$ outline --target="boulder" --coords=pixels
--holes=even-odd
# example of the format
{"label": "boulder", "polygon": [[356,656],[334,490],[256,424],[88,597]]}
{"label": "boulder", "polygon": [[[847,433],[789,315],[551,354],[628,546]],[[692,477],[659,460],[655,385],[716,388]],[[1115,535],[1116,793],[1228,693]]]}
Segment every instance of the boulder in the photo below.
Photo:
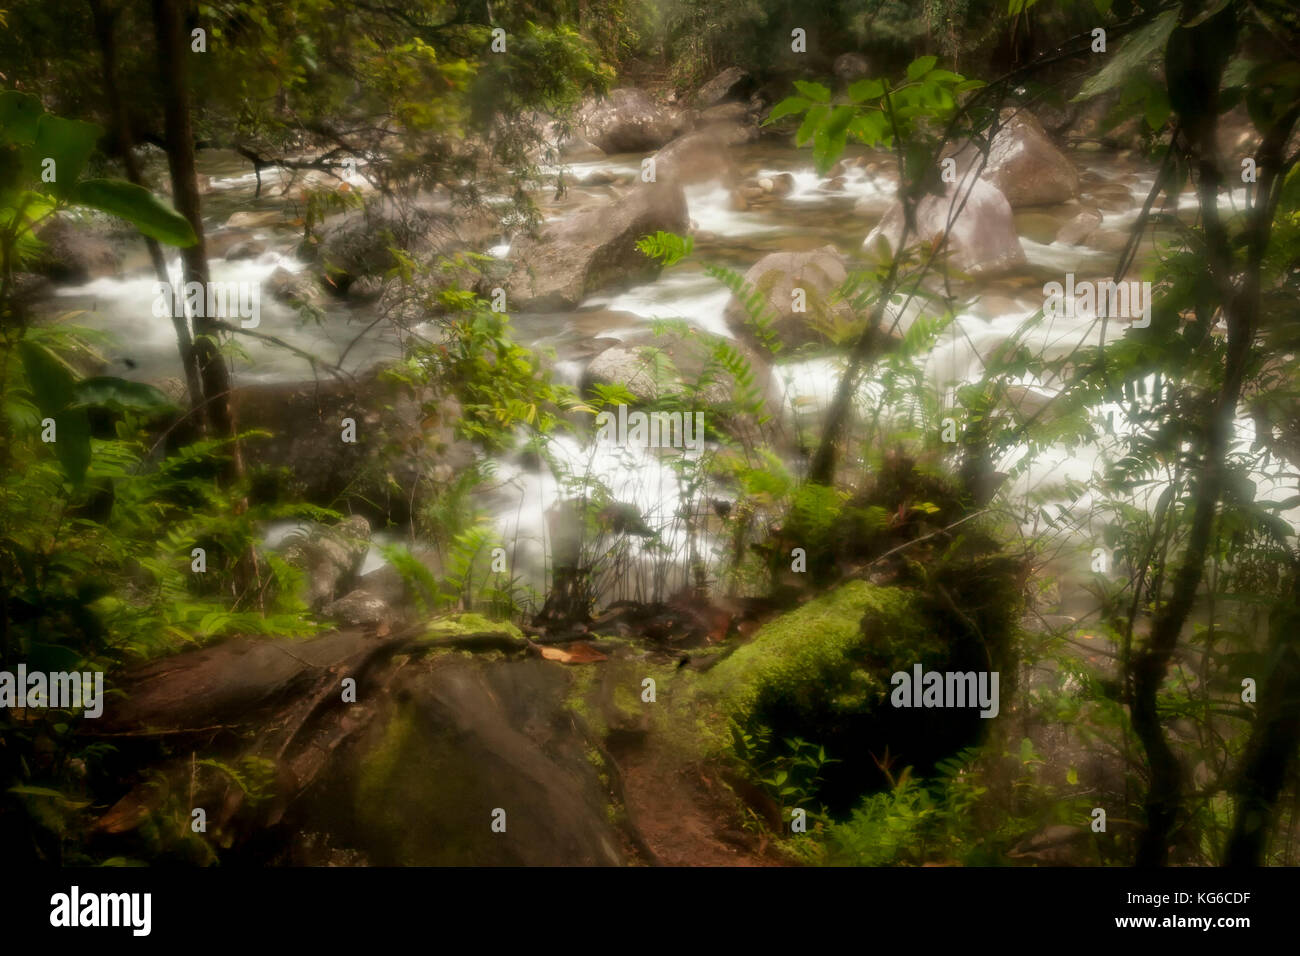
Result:
{"label": "boulder", "polygon": [[331,602],[322,609],[323,615],[334,619],[345,625],[354,626],[377,624],[387,620],[393,615],[384,599],[362,588],[358,588]]}
{"label": "boulder", "polygon": [[[926,195],[917,206],[917,235],[909,236],[908,245],[931,240],[945,230],[954,207],[960,205],[964,196],[969,195],[952,225],[948,241],[948,260],[955,269],[974,275],[986,275],[1022,266],[1026,260],[1016,232],[1011,206],[1001,191],[981,178],[966,185],[948,184],[944,195]],[[903,228],[902,203],[896,200],[864,241],[864,250],[870,256],[875,254],[877,242],[883,238],[896,253]]]}
{"label": "boulder", "polygon": [[[591,744],[564,703],[572,688],[565,666],[536,658],[495,664],[447,653],[416,661],[398,670],[375,704],[376,714],[335,750],[315,789],[306,795],[298,811],[302,832],[327,833],[334,845],[364,848],[366,863],[383,866],[564,866],[620,865],[626,862],[623,837],[612,823],[608,783],[602,783]],[[504,833],[492,829],[494,818],[505,822]]]}
{"label": "boulder", "polygon": [[725,69],[711,80],[704,84],[695,94],[694,103],[696,107],[705,110],[729,99],[743,95],[745,82],[750,75],[744,70],[733,66]]}
{"label": "boulder", "polygon": [[1072,245],[1082,245],[1092,236],[1101,225],[1103,218],[1099,210],[1085,209],[1061,227],[1054,238],[1056,242]]}
{"label": "boulder", "polygon": [[330,218],[311,240],[299,244],[298,253],[305,260],[318,262],[332,287],[345,294],[356,280],[383,276],[393,266],[392,247],[397,247],[419,258],[465,246],[481,247],[497,230],[487,213],[468,215],[445,199],[424,195],[411,199],[384,199]]}
{"label": "boulder", "polygon": [[607,98],[587,101],[578,111],[576,127],[586,139],[607,153],[647,152],[663,146],[681,131],[681,121],[678,115],[658,103],[645,91],[633,88],[623,88],[612,91]]}
{"label": "boulder", "polygon": [[672,141],[655,154],[656,178],[662,182],[675,182],[683,186],[712,181],[719,181],[727,185],[734,183],[739,173],[728,149],[726,137],[717,128],[689,133]]}
{"label": "boulder", "polygon": [[[685,400],[704,413],[707,430],[724,432],[741,440],[779,440],[777,419],[771,418],[770,427],[761,426],[752,405],[761,402],[769,415],[779,409],[783,398],[766,359],[743,341],[730,341],[697,329],[665,331],[648,339],[611,346],[593,357],[581,375],[581,389],[584,394],[594,385],[622,384],[641,403],[650,404],[670,397]],[[715,349],[725,343],[730,361],[741,358],[749,369],[742,382],[715,360]]]}
{"label": "boulder", "polygon": [[321,300],[321,290],[311,275],[304,273],[293,273],[281,266],[275,269],[261,284],[262,291],[279,301],[297,308],[314,305]]}
{"label": "boulder", "polygon": [[264,210],[260,211],[246,210],[233,213],[225,223],[226,228],[237,229],[248,229],[272,226],[284,221],[284,214],[276,210]]}
{"label": "boulder", "polygon": [[[981,177],[999,189],[1012,207],[1057,204],[1077,196],[1079,191],[1079,177],[1072,162],[1051,141],[1034,115],[1023,109],[1004,109],[1001,114],[999,129],[993,140]],[[975,144],[967,143],[951,153],[957,161],[959,181],[981,161]]]}
{"label": "boulder", "polygon": [[369,550],[370,524],[364,517],[353,515],[341,522],[336,527],[313,526],[303,534],[293,534],[283,542],[281,549],[284,559],[306,574],[304,601],[309,607],[318,608],[335,602],[335,596],[349,589]]}
{"label": "boulder", "polygon": [[1140,147],[1145,126],[1141,116],[1135,115],[1116,121],[1118,117],[1130,112],[1119,108],[1120,94],[1117,89],[1082,102],[1071,117],[1066,128],[1068,141],[1080,145],[1086,144],[1119,149]]}
{"label": "boulder", "polygon": [[511,268],[505,282],[511,308],[529,311],[551,311],[573,307],[595,290],[624,281],[656,276],[661,266],[638,250],[636,241],[659,230],[683,233],[690,227],[685,197],[680,183],[661,181],[639,185],[624,197],[580,213],[567,220],[547,226],[537,237],[525,237],[514,243],[510,255]]}
{"label": "boulder", "polygon": [[604,158],[606,154],[601,148],[580,135],[570,135],[559,142],[558,146],[560,157],[568,162],[579,162]]}
{"label": "boulder", "polygon": [[718,105],[702,111],[698,114],[697,122],[702,128],[718,124],[747,124],[751,119],[751,114],[747,104],[731,102]]}
{"label": "boulder", "polygon": [[798,736],[844,761],[827,773],[820,796],[829,801],[855,802],[859,792],[883,781],[872,756],[886,750],[899,757],[899,766],[923,767],[975,741],[991,721],[981,719],[976,708],[901,709],[891,705],[894,673],[912,674],[918,664],[924,672],[987,671],[989,657],[978,641],[949,627],[939,632],[940,616],[932,614],[924,597],[910,589],[877,586],[862,581],[847,583],[762,626],[749,641],[704,674],[699,707],[706,722],[725,728],[730,720],[747,730],[763,726],[771,729],[773,741]]}
{"label": "boulder", "polygon": [[[404,522],[421,502],[431,483],[446,482],[473,461],[473,448],[455,436],[454,427],[461,414],[456,401],[386,379],[377,367],[347,382],[325,377],[318,382],[263,384],[235,388],[231,396],[239,428],[269,431],[270,437],[251,437],[242,448],[254,482],[254,497],[261,500],[296,499],[323,506],[347,507],[378,522]],[[356,443],[342,441],[342,419],[352,417],[356,426]]]}
{"label": "boulder", "polygon": [[849,52],[840,55],[835,59],[832,70],[835,76],[844,83],[848,83],[866,76],[870,71],[870,64],[866,57],[859,53]]}
{"label": "boulder", "polygon": [[267,250],[266,244],[260,240],[252,239],[246,239],[235,243],[226,250],[224,258],[230,261],[234,261],[257,258]]}
{"label": "boulder", "polygon": [[33,267],[33,271],[55,281],[79,284],[96,278],[118,274],[121,264],[121,257],[117,243],[112,240],[108,230],[94,222],[75,222],[61,215],[37,230],[37,238],[46,245]]}
{"label": "boulder", "polygon": [[[774,321],[772,330],[787,349],[822,339],[814,324],[816,320],[849,315],[851,310],[847,303],[831,301],[833,292],[847,277],[844,258],[834,246],[828,245],[814,250],[795,252],[775,252],[762,257],[744,276],[745,283],[762,294],[768,311]],[[754,346],[762,347],[762,337],[757,335],[745,310],[733,296],[724,316],[736,337]],[[806,311],[795,312],[793,291],[796,287],[804,290]]]}
{"label": "boulder", "polygon": [[[794,177],[790,172],[780,172],[770,179],[772,194],[778,197],[784,197],[789,195],[794,191],[796,184]],[[760,181],[760,185],[769,181],[765,179]]]}
{"label": "boulder", "polygon": [[621,385],[643,402],[652,402],[667,394],[679,391],[681,383],[674,367],[658,350],[651,347],[620,346],[603,350],[590,361],[583,376],[583,390],[588,391],[592,385]]}

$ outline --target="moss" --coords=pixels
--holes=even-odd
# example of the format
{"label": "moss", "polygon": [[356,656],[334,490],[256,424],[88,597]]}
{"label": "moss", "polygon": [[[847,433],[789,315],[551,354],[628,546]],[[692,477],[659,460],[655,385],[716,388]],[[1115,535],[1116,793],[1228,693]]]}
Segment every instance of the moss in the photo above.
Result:
{"label": "moss", "polygon": [[416,724],[414,710],[409,706],[400,706],[391,717],[384,729],[384,736],[377,746],[364,758],[359,769],[357,800],[359,806],[383,805],[387,788],[397,771],[412,739]]}
{"label": "moss", "polygon": [[591,697],[596,688],[597,669],[592,667],[570,668],[570,686],[564,702],[565,708],[577,718],[588,731],[598,737],[603,737],[607,731],[605,724],[599,713],[599,708],[593,708],[590,704]]}
{"label": "moss", "polygon": [[438,618],[429,623],[425,635],[426,640],[460,636],[482,632],[503,632],[523,643],[525,639],[521,631],[513,624],[507,621],[496,621],[476,613],[465,613],[446,617]]}
{"label": "moss", "polygon": [[766,625],[748,643],[706,673],[701,689],[718,698],[727,716],[743,724],[773,708],[827,716],[871,710],[888,692],[889,665],[906,656],[906,666],[918,659],[915,654],[927,641],[926,628],[913,593],[901,589],[877,587],[864,582],[851,582]]}
{"label": "moss", "polygon": [[697,732],[708,741],[709,752],[717,756],[732,752],[731,725],[768,740],[761,751],[742,755],[755,769],[789,752],[785,740],[797,737],[823,749],[839,763],[824,768],[818,795],[833,813],[848,811],[862,794],[887,783],[878,763],[886,754],[897,761],[896,772],[908,766],[925,773],[940,759],[976,742],[987,727],[975,709],[897,709],[889,705],[892,674],[920,665],[924,671],[983,670],[990,661],[989,648],[966,627],[936,612],[932,598],[925,590],[849,582],[762,627],[752,640],[703,675]]}
{"label": "moss", "polygon": [[[614,686],[611,697],[613,706],[620,714],[633,719],[640,717],[644,712],[645,705],[642,701],[640,694],[625,683],[620,683]],[[658,692],[659,682],[656,678],[656,697]]]}

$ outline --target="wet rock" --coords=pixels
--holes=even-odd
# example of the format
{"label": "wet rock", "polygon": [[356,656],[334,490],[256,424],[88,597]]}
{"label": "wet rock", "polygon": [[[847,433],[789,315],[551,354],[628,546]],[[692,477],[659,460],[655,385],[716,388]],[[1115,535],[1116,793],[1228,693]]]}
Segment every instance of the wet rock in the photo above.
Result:
{"label": "wet rock", "polygon": [[1086,208],[1062,226],[1056,235],[1055,241],[1065,244],[1074,245],[1080,245],[1085,244],[1101,225],[1103,217],[1100,211]]}
{"label": "wet rock", "polygon": [[[1025,265],[1026,260],[1015,229],[1012,210],[1006,199],[996,187],[979,178],[966,185],[948,184],[944,196],[928,195],[922,199],[917,208],[917,235],[909,237],[909,244],[925,241],[942,234],[955,207],[959,206],[968,191],[970,195],[953,223],[947,246],[949,260],[955,268],[973,275],[988,275]],[[870,233],[864,243],[864,252],[873,256],[877,242],[882,239],[896,252],[903,228],[902,203],[895,201],[879,224]]]}
{"label": "wet rock", "polygon": [[579,180],[580,185],[586,187],[609,185],[616,184],[619,180],[614,174],[607,170],[598,169],[590,172]]}
{"label": "wet rock", "polygon": [[793,175],[788,172],[783,172],[778,174],[771,179],[772,184],[771,191],[776,197],[784,197],[789,195],[794,191],[796,183]]}
{"label": "wet rock", "polygon": [[1124,211],[1132,208],[1137,204],[1134,195],[1128,186],[1118,182],[1106,182],[1089,187],[1085,194],[1084,198],[1101,209],[1107,211]]}
{"label": "wet rock", "polygon": [[281,222],[284,218],[281,212],[274,210],[252,211],[245,210],[232,214],[225,223],[225,228],[238,229],[250,229],[275,225]]}
{"label": "wet rock", "polygon": [[11,278],[12,288],[12,297],[11,302],[18,307],[29,307],[47,295],[52,291],[53,283],[49,277],[31,272],[15,272]]}
{"label": "wet rock", "polygon": [[305,273],[293,273],[282,267],[277,267],[261,284],[262,291],[277,300],[295,307],[309,306],[318,303],[322,297],[321,290],[312,277]]}
{"label": "wet rock", "polygon": [[679,183],[667,181],[638,185],[627,196],[585,211],[565,221],[547,226],[539,236],[519,239],[510,252],[511,268],[505,283],[512,309],[546,311],[572,307],[596,290],[619,282],[656,275],[661,267],[637,249],[636,241],[659,230],[684,233],[689,225],[685,196]]}
{"label": "wet rock", "polygon": [[[593,358],[581,375],[581,389],[585,394],[595,385],[621,384],[633,393],[639,403],[650,403],[673,396],[705,414],[705,427],[744,440],[782,440],[774,413],[780,408],[782,397],[767,360],[745,342],[729,341],[694,328],[688,331],[669,330],[646,340],[612,346]],[[737,381],[731,368],[721,366],[714,357],[719,346],[726,346],[730,360],[741,359],[747,368],[746,381]],[[759,426],[759,418],[774,415],[768,426]]]}
{"label": "wet rock", "polygon": [[1056,211],[1046,211],[1040,207],[1014,213],[1015,225],[1018,235],[1045,244],[1051,243],[1062,226],[1063,215]]}
{"label": "wet rock", "polygon": [[[752,117],[747,106],[741,103],[726,103],[704,110],[699,114],[698,123],[702,128],[717,124],[726,124],[749,125]],[[746,131],[747,136],[754,131]]]}
{"label": "wet rock", "polygon": [[579,109],[575,126],[586,139],[607,153],[619,153],[651,151],[664,145],[681,131],[681,119],[676,113],[658,103],[645,91],[633,87],[613,90],[607,98],[589,100]]}
{"label": "wet rock", "polygon": [[601,148],[579,134],[570,134],[557,144],[561,158],[571,162],[592,160],[604,158],[606,154]]}
{"label": "wet rock", "polygon": [[[981,177],[999,189],[1012,207],[1043,205],[1060,203],[1078,194],[1079,188],[1078,174],[1069,158],[1053,144],[1036,118],[1027,110],[1004,109],[1001,114],[999,130],[993,140]],[[978,167],[981,158],[974,145],[968,143],[951,154],[957,161],[959,182],[973,167]]]}
{"label": "wet rock", "polygon": [[643,402],[651,402],[668,393],[677,391],[681,384],[675,368],[661,357],[661,353],[654,349],[622,346],[616,346],[605,350],[594,357],[584,372],[584,392],[594,385],[621,385]]}
{"label": "wet rock", "polygon": [[231,261],[254,259],[263,254],[267,248],[266,244],[259,240],[250,239],[237,242],[226,250],[224,258]]}
{"label": "wet rock", "polygon": [[327,604],[322,610],[323,615],[336,620],[345,625],[354,626],[377,624],[390,618],[392,612],[384,599],[361,588],[351,591],[342,597]]}
{"label": "wet rock", "polygon": [[76,222],[61,216],[38,229],[36,235],[45,245],[33,266],[34,272],[54,281],[79,284],[101,277],[117,275],[121,265],[119,246],[108,228],[92,221]]}
{"label": "wet rock", "polygon": [[[772,330],[786,348],[821,341],[823,336],[816,330],[815,320],[850,315],[847,303],[832,302],[832,293],[847,277],[843,256],[831,244],[817,249],[800,252],[777,252],[766,255],[747,271],[744,278],[746,284],[761,293],[772,318]],[[736,337],[761,349],[761,340],[740,303],[733,297],[724,316]],[[794,294],[796,287],[804,291],[806,311],[796,313]]]}
{"label": "wet rock", "polygon": [[700,123],[701,130],[710,133],[726,146],[730,147],[752,142],[758,138],[758,128],[747,119],[743,122],[721,119],[716,119],[709,122]]}
{"label": "wet rock", "polygon": [[697,108],[706,110],[731,98],[739,98],[744,95],[744,85],[750,74],[735,66],[727,68],[702,86],[695,94],[694,103]]}
{"label": "wet rock", "polygon": [[890,194],[882,193],[871,193],[860,196],[855,202],[853,208],[854,212],[865,218],[874,218],[878,219],[884,216],[896,201]]}
{"label": "wet rock", "polygon": [[689,187],[692,183],[717,181],[725,183],[736,182],[736,164],[727,148],[727,142],[714,130],[701,130],[673,140],[655,154],[655,176],[661,182],[676,182]]}

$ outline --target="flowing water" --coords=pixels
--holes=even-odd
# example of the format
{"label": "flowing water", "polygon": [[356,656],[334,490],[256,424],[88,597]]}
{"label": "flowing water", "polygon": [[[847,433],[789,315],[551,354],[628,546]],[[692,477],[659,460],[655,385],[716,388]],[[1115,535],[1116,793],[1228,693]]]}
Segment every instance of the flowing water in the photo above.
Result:
{"label": "flowing water", "polygon": [[[677,319],[712,335],[731,336],[722,315],[731,294],[703,271],[707,262],[745,270],[767,252],[832,246],[855,254],[893,193],[891,182],[854,167],[836,181],[816,174],[806,152],[760,144],[734,148],[736,163],[745,179],[790,172],[795,188],[783,198],[738,212],[721,183],[692,186],[686,194],[696,237],[695,255],[646,284],[597,292],[569,313],[513,315],[518,340],[555,350],[554,374],[576,386],[592,339],[643,340],[655,319]],[[708,535],[691,540],[679,513],[684,503],[679,460],[632,448],[610,448],[570,435],[554,439],[551,450],[562,475],[512,456],[499,460],[488,501],[519,578],[541,588],[558,504],[589,480],[599,481],[616,501],[633,505],[660,536],[633,543],[627,573],[604,582],[604,599],[660,597],[686,582],[686,555],[693,551],[711,564],[718,543]],[[1052,242],[1056,227],[1080,212],[1080,205],[1016,212],[1027,265],[1014,273],[976,281],[969,309],[958,315],[923,361],[927,379],[939,395],[951,396],[954,385],[979,379],[988,356],[1044,305],[1043,284],[1072,272],[1079,278],[1106,278],[1151,186],[1155,172],[1121,157],[1092,153],[1075,158],[1086,180],[1126,185],[1131,201],[1108,204],[1100,227],[1084,246]],[[170,322],[153,316],[154,282],[141,247],[120,276],[57,290],[58,310],[84,310],[75,322],[110,333],[115,341],[107,355],[115,373],[150,381],[177,377],[176,347]],[[373,302],[326,301],[320,322],[304,323],[296,310],[263,295],[259,330],[332,362],[346,352],[345,368],[354,372],[399,355],[399,342],[384,322],[357,338],[375,316]],[[1053,447],[1038,450],[1032,466],[1016,477],[1015,494],[1055,496],[1047,490],[1064,479],[1089,482],[1128,426],[1124,407],[1101,409],[1115,423],[1116,439],[1091,448]],[[254,178],[235,157],[207,155],[201,168],[211,179],[205,207],[210,235],[235,212],[282,210],[290,205],[273,186],[253,200]],[[263,241],[268,251],[248,260],[212,259],[213,281],[260,283],[278,268],[297,273],[309,267],[292,254],[297,236],[273,224],[246,230],[243,237]],[[784,364],[775,371],[788,406],[814,416],[828,401],[840,371],[840,361],[823,358]],[[640,155],[568,166],[569,196],[545,209],[547,219],[560,219],[584,203],[610,197],[613,186],[583,185],[585,179],[630,181],[639,174]],[[1023,337],[1025,347],[1048,358],[1068,355],[1081,344],[1097,344],[1101,327],[1093,315],[1041,320]],[[310,368],[298,355],[240,336],[246,354],[235,361],[239,382],[282,382],[311,378]],[[1280,501],[1295,494],[1294,481],[1273,470],[1255,476],[1261,498]],[[1026,378],[1022,382],[1029,405],[1050,400],[1057,384]],[[1242,415],[1237,446],[1246,449],[1253,438],[1253,423]],[[511,237],[503,234],[482,251],[499,256],[508,254]],[[1071,505],[1078,519],[1091,513],[1095,502],[1086,494]],[[1014,449],[999,466],[1009,472],[1029,451]],[[1085,552],[1096,527],[1071,533]],[[1178,205],[1182,213],[1195,213],[1195,197],[1185,194]],[[1124,334],[1123,322],[1106,326],[1108,341]],[[1161,489],[1157,483],[1136,499],[1149,504]],[[1236,193],[1223,201],[1226,209],[1245,200]],[[864,384],[864,401],[873,397],[874,383]],[[179,260],[172,261],[172,282],[179,280]],[[1035,520],[1026,508],[1025,527],[1033,531]],[[726,498],[725,487],[708,492]]]}

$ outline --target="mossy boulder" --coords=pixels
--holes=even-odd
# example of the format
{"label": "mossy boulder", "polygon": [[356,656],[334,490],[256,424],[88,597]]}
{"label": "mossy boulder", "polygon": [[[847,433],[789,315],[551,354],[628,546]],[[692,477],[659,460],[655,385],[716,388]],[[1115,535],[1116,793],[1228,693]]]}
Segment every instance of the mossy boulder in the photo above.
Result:
{"label": "mossy boulder", "polygon": [[[590,756],[591,744],[576,727],[566,706],[571,670],[536,658],[505,662],[485,660],[482,655],[432,655],[417,656],[400,668],[374,702],[372,717],[336,751],[328,773],[299,807],[292,824],[303,831],[326,834],[330,847],[362,851],[371,865],[486,866],[620,865],[626,861],[622,838],[611,821],[610,794]],[[491,825],[504,812],[505,831]]]}
{"label": "mossy boulder", "polygon": [[859,795],[887,783],[879,765],[893,759],[893,774],[910,765],[923,774],[939,759],[975,742],[984,728],[977,709],[894,708],[890,701],[892,674],[921,665],[924,671],[984,671],[994,659],[981,637],[952,627],[924,591],[855,581],[847,583],[762,627],[749,642],[707,672],[699,690],[715,707],[705,714],[716,744],[723,744],[719,728],[733,723],[748,732],[767,728],[775,745],[794,736],[825,747],[827,754],[842,762],[827,766],[819,795],[833,811],[850,809]]}

